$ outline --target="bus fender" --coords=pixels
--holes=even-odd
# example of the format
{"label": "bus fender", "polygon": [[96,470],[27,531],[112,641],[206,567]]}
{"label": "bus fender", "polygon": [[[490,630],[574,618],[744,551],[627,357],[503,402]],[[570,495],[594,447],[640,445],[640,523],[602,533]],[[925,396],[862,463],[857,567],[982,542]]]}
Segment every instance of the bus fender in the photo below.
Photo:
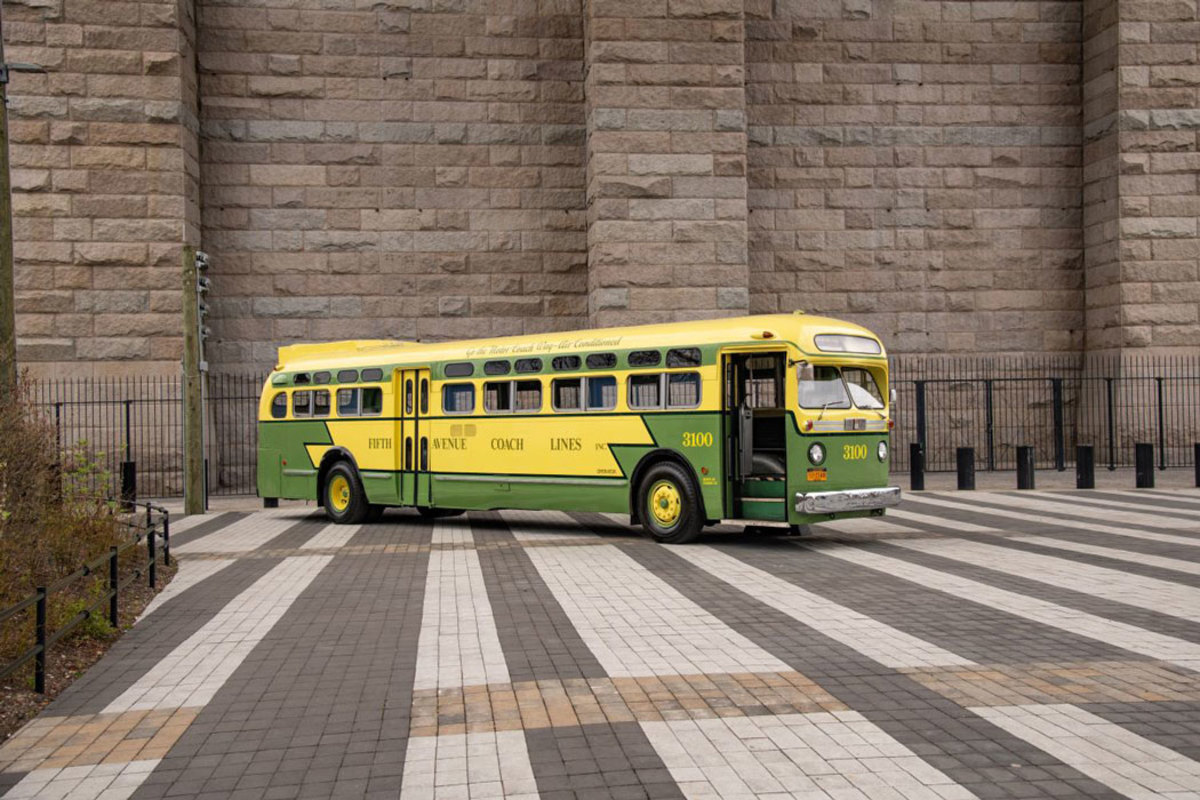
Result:
{"label": "bus fender", "polygon": [[358,467],[357,462],[351,453],[343,447],[330,447],[323,456],[318,470],[316,490],[317,494],[316,499],[318,507],[324,507],[324,486],[326,477],[330,469],[336,462],[344,460],[349,462],[357,473]]}
{"label": "bus fender", "polygon": [[648,453],[639,461],[632,474],[630,482],[629,504],[631,524],[636,525],[641,523],[637,495],[643,475],[650,466],[665,461],[671,461],[681,466],[688,474],[692,480],[701,505],[700,511],[703,519],[707,519],[703,495],[700,491],[700,484],[694,469],[690,462],[678,452],[667,449],[657,449]]}

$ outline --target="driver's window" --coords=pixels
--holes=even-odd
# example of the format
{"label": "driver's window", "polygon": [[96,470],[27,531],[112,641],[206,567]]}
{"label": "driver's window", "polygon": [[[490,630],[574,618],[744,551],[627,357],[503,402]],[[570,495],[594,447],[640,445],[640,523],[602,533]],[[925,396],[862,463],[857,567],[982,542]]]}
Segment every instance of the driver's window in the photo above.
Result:
{"label": "driver's window", "polygon": [[808,409],[845,409],[851,407],[850,398],[840,376],[838,368],[829,366],[817,366],[801,363],[798,370],[798,402],[800,407]]}
{"label": "driver's window", "polygon": [[882,395],[871,373],[866,369],[854,367],[846,367],[841,370],[854,405],[860,409],[883,409],[885,405]]}

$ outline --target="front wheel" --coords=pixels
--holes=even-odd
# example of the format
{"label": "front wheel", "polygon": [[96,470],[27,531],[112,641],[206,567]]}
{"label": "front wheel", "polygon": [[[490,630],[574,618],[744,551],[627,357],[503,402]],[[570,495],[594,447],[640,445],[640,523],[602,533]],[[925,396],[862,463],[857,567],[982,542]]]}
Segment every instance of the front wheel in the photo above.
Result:
{"label": "front wheel", "polygon": [[323,500],[327,516],[336,524],[356,524],[362,522],[369,514],[369,505],[356,470],[348,462],[339,461],[330,470],[325,479]]}
{"label": "front wheel", "polygon": [[642,480],[638,493],[639,513],[644,529],[657,542],[669,544],[682,544],[694,540],[702,530],[704,519],[699,494],[691,478],[683,468],[673,462],[662,462],[649,468]]}

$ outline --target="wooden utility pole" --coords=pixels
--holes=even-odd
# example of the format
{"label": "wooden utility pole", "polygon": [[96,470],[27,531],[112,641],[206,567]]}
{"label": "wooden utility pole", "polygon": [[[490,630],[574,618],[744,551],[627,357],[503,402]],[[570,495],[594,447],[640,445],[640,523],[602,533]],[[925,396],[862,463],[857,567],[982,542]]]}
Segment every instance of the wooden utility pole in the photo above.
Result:
{"label": "wooden utility pole", "polygon": [[203,513],[205,509],[204,480],[203,391],[203,374],[201,368],[201,351],[198,282],[199,278],[195,248],[186,244],[183,248],[183,310],[184,344],[183,363],[184,401],[184,444],[185,514]]}
{"label": "wooden utility pole", "polygon": [[14,270],[12,211],[8,136],[7,97],[8,69],[4,58],[3,38],[2,4],[0,2],[0,403],[8,405],[15,393],[17,373],[16,358]]}

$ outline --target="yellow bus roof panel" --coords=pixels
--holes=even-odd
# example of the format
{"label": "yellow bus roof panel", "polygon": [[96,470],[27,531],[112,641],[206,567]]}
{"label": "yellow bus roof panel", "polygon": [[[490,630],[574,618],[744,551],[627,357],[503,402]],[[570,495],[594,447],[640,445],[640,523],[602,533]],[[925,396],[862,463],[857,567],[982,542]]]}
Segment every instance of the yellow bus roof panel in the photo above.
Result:
{"label": "yellow bus roof panel", "polygon": [[[462,359],[545,356],[611,349],[663,348],[735,343],[793,342],[803,351],[817,355],[832,356],[837,354],[819,352],[812,339],[821,333],[863,336],[880,341],[874,333],[856,324],[836,319],[797,313],[735,317],[623,327],[555,332],[506,337],[424,343],[389,340],[356,340],[284,346],[280,348],[277,371],[289,370],[365,366],[396,362],[419,364]],[[881,345],[880,357],[887,355]]]}

